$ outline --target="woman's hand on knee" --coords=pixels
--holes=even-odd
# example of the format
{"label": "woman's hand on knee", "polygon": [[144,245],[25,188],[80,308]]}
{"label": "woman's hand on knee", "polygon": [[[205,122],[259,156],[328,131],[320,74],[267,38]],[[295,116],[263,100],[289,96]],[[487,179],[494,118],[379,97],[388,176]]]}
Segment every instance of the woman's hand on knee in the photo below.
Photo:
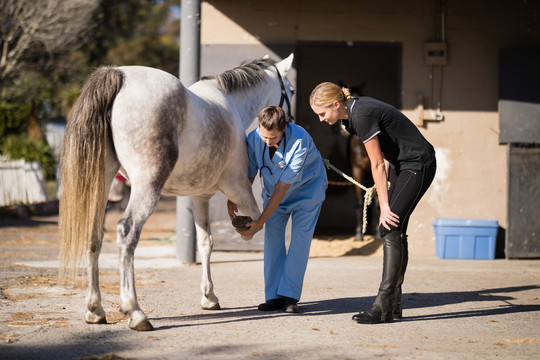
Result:
{"label": "woman's hand on knee", "polygon": [[389,207],[381,207],[381,211],[379,224],[381,225],[388,230],[391,230],[390,226],[397,227],[399,223],[399,216],[391,211]]}

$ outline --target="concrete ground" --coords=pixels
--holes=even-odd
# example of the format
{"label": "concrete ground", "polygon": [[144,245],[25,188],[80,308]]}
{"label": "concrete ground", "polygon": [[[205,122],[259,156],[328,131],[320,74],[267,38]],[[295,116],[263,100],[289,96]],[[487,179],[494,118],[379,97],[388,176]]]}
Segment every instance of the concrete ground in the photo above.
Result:
{"label": "concrete ground", "polygon": [[[540,260],[444,260],[433,257],[411,257],[404,287],[404,320],[390,324],[360,325],[350,320],[353,314],[371,304],[380,280],[382,259],[375,240],[366,241],[364,246],[369,252],[356,251],[340,256],[314,252],[308,266],[299,314],[287,314],[280,312],[258,312],[257,305],[263,301],[263,254],[259,251],[235,251],[234,241],[222,241],[224,249],[214,252],[212,259],[212,277],[223,310],[206,312],[199,307],[201,266],[181,264],[175,257],[172,224],[174,217],[169,208],[160,208],[150,220],[136,253],[137,292],[140,304],[156,329],[152,332],[138,332],[128,329],[125,317],[118,312],[118,274],[114,236],[107,232],[103,252],[100,259],[102,295],[109,325],[89,325],[84,323],[85,286],[64,286],[57,283],[57,218],[53,216],[24,220],[0,219],[0,359],[236,359],[240,358],[259,359],[537,359],[540,353]],[[216,237],[227,237],[227,226],[215,226]],[[116,213],[110,212],[106,224],[107,231],[113,229]]]}

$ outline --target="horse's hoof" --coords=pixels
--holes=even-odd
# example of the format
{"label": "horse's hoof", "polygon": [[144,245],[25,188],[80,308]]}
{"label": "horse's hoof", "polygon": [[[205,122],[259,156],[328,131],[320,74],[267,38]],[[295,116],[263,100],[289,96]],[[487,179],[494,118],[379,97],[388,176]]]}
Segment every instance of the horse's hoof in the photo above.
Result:
{"label": "horse's hoof", "polygon": [[149,321],[146,315],[140,310],[136,310],[131,313],[129,318],[128,321],[128,327],[131,329],[138,331],[150,331],[154,330],[154,328]]}
{"label": "horse's hoof", "polygon": [[218,303],[214,304],[216,305],[205,307],[206,306],[201,306],[201,309],[206,310],[221,310],[220,304]]}
{"label": "horse's hoof", "polygon": [[153,331],[154,329],[153,325],[147,320],[145,320],[139,323],[140,324],[134,325],[129,324],[127,325],[131,328],[130,329],[138,331]]}
{"label": "horse's hoof", "polygon": [[86,316],[85,321],[88,324],[107,324],[106,316],[100,316],[90,313],[89,312]]}
{"label": "horse's hoof", "polygon": [[153,331],[154,329],[153,325],[148,321],[146,321],[136,326],[130,328],[137,331]]}
{"label": "horse's hoof", "polygon": [[251,217],[247,216],[236,216],[232,221],[232,225],[236,228],[243,231],[250,229],[246,226],[245,225],[251,222],[253,222],[252,221]]}

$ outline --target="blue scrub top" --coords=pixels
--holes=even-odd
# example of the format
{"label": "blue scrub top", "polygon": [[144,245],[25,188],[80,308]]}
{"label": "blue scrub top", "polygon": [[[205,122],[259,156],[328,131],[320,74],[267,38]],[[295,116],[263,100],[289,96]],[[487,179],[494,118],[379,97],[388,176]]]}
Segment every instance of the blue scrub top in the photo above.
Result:
{"label": "blue scrub top", "polygon": [[[247,138],[249,161],[248,177],[254,178],[260,170],[264,186],[261,196],[265,205],[273,192],[275,185],[280,181],[291,185],[280,204],[281,210],[310,209],[321,204],[324,199],[327,186],[327,176],[325,167],[319,152],[308,132],[300,126],[289,122],[285,130],[284,136],[272,159],[270,159],[269,148],[262,139],[258,127],[249,134]],[[285,166],[281,168],[278,163],[283,162]]]}

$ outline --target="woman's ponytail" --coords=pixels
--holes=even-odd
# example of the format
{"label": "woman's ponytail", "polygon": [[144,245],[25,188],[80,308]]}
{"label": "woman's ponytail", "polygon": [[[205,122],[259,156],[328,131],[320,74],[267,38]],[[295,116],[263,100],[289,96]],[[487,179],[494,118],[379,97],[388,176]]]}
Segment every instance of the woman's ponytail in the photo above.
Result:
{"label": "woman's ponytail", "polygon": [[350,90],[348,89],[349,88],[343,87],[341,89],[344,95],[346,100],[349,100],[351,97]]}

